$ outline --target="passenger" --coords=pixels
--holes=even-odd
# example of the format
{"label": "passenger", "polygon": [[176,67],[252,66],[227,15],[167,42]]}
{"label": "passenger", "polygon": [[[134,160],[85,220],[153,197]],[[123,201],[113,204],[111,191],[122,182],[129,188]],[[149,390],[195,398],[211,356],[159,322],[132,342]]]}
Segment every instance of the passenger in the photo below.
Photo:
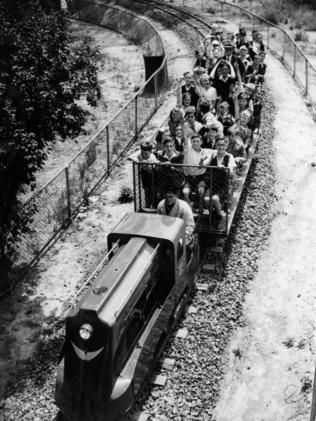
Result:
{"label": "passenger", "polygon": [[[219,224],[218,227],[219,230],[224,230],[226,225],[226,212],[222,208],[222,204],[227,202],[228,198],[225,196],[229,194],[227,190],[227,172],[223,173],[215,170],[212,175],[212,205],[215,209]],[[204,160],[203,165],[221,168],[229,168],[229,178],[232,179],[234,175],[236,164],[233,156],[225,151],[225,142],[224,138],[217,138],[216,150],[211,152],[208,158]],[[210,191],[209,188],[206,192],[204,200],[206,208],[209,209],[210,201]]]}
{"label": "passenger", "polygon": [[235,71],[237,78],[241,80],[239,80],[240,84],[241,82],[244,77],[245,73],[245,69],[243,64],[241,60],[238,56],[234,54],[234,51],[235,47],[233,43],[229,41],[228,41],[224,43],[225,53],[224,60],[232,65]]}
{"label": "passenger", "polygon": [[167,127],[161,127],[158,131],[156,137],[155,136],[156,146],[156,151],[163,150],[163,142],[165,138],[170,136],[169,128]]}
{"label": "passenger", "polygon": [[194,219],[192,211],[189,205],[185,201],[178,198],[177,195],[177,188],[173,185],[168,185],[164,187],[165,198],[158,204],[157,211],[158,209],[158,214],[165,215],[182,219],[185,223],[186,229],[186,247],[192,245],[194,236]]}
{"label": "passenger", "polygon": [[193,69],[195,83],[197,84],[201,75],[206,74],[206,69],[200,66],[198,66]]}
{"label": "passenger", "polygon": [[247,111],[252,117],[253,111],[253,103],[251,99],[249,99],[245,93],[241,92],[238,96],[238,99],[236,103],[235,101],[235,119],[237,120],[239,119],[242,112],[245,111]]}
{"label": "passenger", "polygon": [[217,116],[218,121],[222,124],[224,129],[223,133],[225,137],[228,133],[228,129],[234,125],[235,121],[230,111],[230,107],[228,103],[229,102],[224,101],[219,105],[218,112],[218,118]]}
{"label": "passenger", "polygon": [[251,116],[249,112],[247,111],[242,111],[240,115],[240,118],[236,125],[236,127],[238,130],[238,134],[239,136],[242,140],[245,146],[247,153],[250,146],[252,138],[252,131],[249,127]]}
{"label": "passenger", "polygon": [[249,48],[249,53],[252,60],[253,61],[258,54],[265,51],[265,47],[263,41],[263,35],[257,31],[253,31],[253,40],[250,45]]}
{"label": "passenger", "polygon": [[199,79],[199,84],[196,85],[197,92],[199,96],[200,100],[206,100],[209,102],[210,106],[210,111],[213,112],[217,99],[217,93],[216,89],[212,86],[211,85],[209,76],[207,74],[203,74]]}
{"label": "passenger", "polygon": [[184,164],[188,166],[184,168],[184,172],[186,176],[186,181],[184,185],[183,192],[184,200],[188,203],[190,203],[190,198],[191,192],[197,192],[199,201],[199,211],[203,214],[203,200],[206,186],[205,177],[206,169],[198,166],[203,165],[204,160],[208,157],[208,153],[201,147],[202,143],[201,135],[193,135],[190,141],[186,137],[184,145]]}
{"label": "passenger", "polygon": [[190,106],[191,108],[191,95],[188,93],[184,93],[182,96],[182,101],[180,106],[178,106],[179,109],[181,113],[183,118],[185,117],[186,111]]}
{"label": "passenger", "polygon": [[242,47],[246,47],[247,51],[249,47],[249,43],[246,39],[247,34],[245,28],[240,28],[238,34],[236,34],[236,48],[239,49]]}
{"label": "passenger", "polygon": [[183,126],[184,136],[185,137],[191,138],[193,135],[198,133],[202,127],[202,124],[195,119],[195,107],[191,106],[187,108],[185,115],[185,121]]}
{"label": "passenger", "polygon": [[184,93],[189,93],[191,97],[191,101],[190,105],[196,107],[198,102],[199,97],[196,91],[195,84],[192,73],[190,72],[186,72],[183,74],[183,78],[184,84],[180,85],[179,83],[181,94],[181,98]]}
{"label": "passenger", "polygon": [[195,62],[194,67],[202,67],[206,69],[207,59],[206,55],[205,55],[204,51],[196,50],[195,53],[196,57],[196,61]]}
{"label": "passenger", "polygon": [[169,118],[168,125],[171,136],[174,137],[176,133],[175,132],[176,127],[180,124],[183,125],[183,117],[178,107],[176,107],[172,109],[169,115]]}
{"label": "passenger", "polygon": [[237,167],[241,167],[247,160],[247,154],[245,146],[242,140],[238,135],[238,129],[236,126],[229,129],[229,142],[227,150],[227,153],[231,154],[234,157]]}
{"label": "passenger", "polygon": [[213,68],[220,59],[223,58],[224,54],[225,54],[225,50],[223,46],[219,40],[215,38],[211,42],[208,46],[207,48],[208,66],[208,74],[210,74]]}
{"label": "passenger", "polygon": [[261,120],[262,102],[263,92],[262,87],[258,85],[256,90],[255,91],[253,99],[253,105],[254,111],[253,113],[252,124],[250,128],[254,131],[257,129],[259,129]]}
{"label": "passenger", "polygon": [[208,125],[209,125],[214,122],[217,122],[217,120],[215,116],[210,110],[210,105],[208,101],[204,100],[203,100],[199,102],[198,110],[199,108],[197,120],[202,123],[203,126]]}
{"label": "passenger", "polygon": [[[229,102],[231,88],[230,88],[233,83],[234,85],[235,79],[235,72],[233,68],[232,70],[232,74],[228,73],[230,72],[230,65],[225,62],[222,62],[220,66],[221,72],[220,76],[216,77],[214,77],[214,86],[216,89],[218,96],[219,98],[220,96],[220,102],[225,101]],[[214,66],[214,67],[211,74],[212,77],[213,72],[216,73],[216,66]]]}
{"label": "passenger", "polygon": [[[145,195],[145,207],[150,208],[155,207],[156,200],[154,191],[155,179],[155,170],[152,165],[139,165],[140,176]],[[155,155],[152,152],[152,144],[147,141],[143,141],[140,146],[140,151],[135,152],[130,156],[126,159],[136,162],[142,162],[148,164],[154,164],[159,162]]]}
{"label": "passenger", "polygon": [[262,61],[261,57],[259,55],[254,58],[253,64],[248,67],[246,75],[246,79],[247,83],[262,84],[264,81],[264,77],[266,70],[266,66]]}
{"label": "passenger", "polygon": [[220,133],[220,128],[218,124],[217,123],[213,123],[209,126],[205,126],[203,133],[203,135],[200,133],[202,136],[202,148],[205,149],[215,149],[217,136],[218,137],[223,135],[223,133]]}
{"label": "passenger", "polygon": [[176,126],[176,134],[173,138],[174,142],[175,150],[181,153],[183,152],[184,139],[183,132],[183,126],[179,124],[179,125]]}
{"label": "passenger", "polygon": [[247,70],[252,63],[252,61],[250,58],[248,48],[244,45],[240,47],[239,52],[239,56],[244,66],[245,70],[243,81],[245,80],[247,72]]}
{"label": "passenger", "polygon": [[184,175],[183,170],[181,166],[173,165],[172,164],[183,164],[183,154],[182,154],[175,150],[174,142],[172,138],[169,137],[164,140],[164,151],[160,151],[157,153],[157,157],[160,162],[165,164],[168,166],[157,166],[157,182],[156,184],[159,198],[162,198],[163,192],[163,186],[166,184],[167,180],[172,180],[171,184],[175,186],[179,189],[183,187],[184,181]]}
{"label": "passenger", "polygon": [[172,163],[177,164],[182,163],[183,159],[183,156],[177,151],[176,151],[173,139],[171,137],[167,137],[164,141],[164,150],[157,153],[157,157],[160,162],[172,164]]}

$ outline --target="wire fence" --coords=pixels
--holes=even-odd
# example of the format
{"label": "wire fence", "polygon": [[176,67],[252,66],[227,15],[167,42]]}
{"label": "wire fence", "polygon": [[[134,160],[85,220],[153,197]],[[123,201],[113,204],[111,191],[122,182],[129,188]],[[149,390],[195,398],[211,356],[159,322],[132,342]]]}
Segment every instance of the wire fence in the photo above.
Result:
{"label": "wire fence", "polygon": [[161,66],[150,76],[142,87],[116,115],[112,120],[105,124],[79,153],[69,162],[67,166],[27,201],[24,205],[27,212],[34,216],[28,231],[22,235],[18,248],[18,263],[22,263],[29,267],[41,256],[58,235],[69,223],[81,206],[109,174],[146,125],[165,97],[169,87],[167,64],[164,47],[157,30],[149,21],[130,12],[105,3],[96,3],[84,0],[79,0],[72,4],[72,10],[80,20],[99,25],[121,32],[129,38],[142,46],[144,58],[152,56],[160,59]]}
{"label": "wire fence", "polygon": [[[164,199],[164,195],[166,186],[173,186],[177,191],[178,197],[184,199],[183,192],[186,187],[190,191],[188,199],[191,207],[195,213],[199,213],[201,217],[208,219],[208,223],[205,225],[207,232],[212,233],[222,232],[220,234],[227,234],[228,226],[228,216],[231,209],[231,205],[233,190],[233,186],[232,179],[228,168],[223,168],[208,166],[194,166],[183,164],[177,164],[134,162],[133,167],[134,203],[134,208],[135,212],[155,212],[160,201]],[[219,230],[219,219],[213,208],[212,197],[216,196],[219,198],[222,209],[225,211],[225,217]],[[202,185],[205,190],[205,198],[200,198],[198,194],[198,187]]]}

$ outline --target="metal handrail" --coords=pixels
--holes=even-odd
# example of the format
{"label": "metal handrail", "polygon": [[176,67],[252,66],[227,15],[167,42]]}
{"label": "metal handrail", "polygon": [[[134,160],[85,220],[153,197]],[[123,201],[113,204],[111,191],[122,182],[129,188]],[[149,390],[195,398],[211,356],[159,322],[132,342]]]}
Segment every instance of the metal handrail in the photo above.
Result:
{"label": "metal handrail", "polygon": [[79,295],[80,295],[83,290],[103,267],[105,262],[108,260],[110,255],[112,254],[119,244],[120,240],[117,240],[113,245],[110,251],[103,257],[101,261],[98,265],[89,276],[79,289],[74,295],[65,300],[70,303],[67,309],[64,313],[68,312],[75,304],[75,301]]}

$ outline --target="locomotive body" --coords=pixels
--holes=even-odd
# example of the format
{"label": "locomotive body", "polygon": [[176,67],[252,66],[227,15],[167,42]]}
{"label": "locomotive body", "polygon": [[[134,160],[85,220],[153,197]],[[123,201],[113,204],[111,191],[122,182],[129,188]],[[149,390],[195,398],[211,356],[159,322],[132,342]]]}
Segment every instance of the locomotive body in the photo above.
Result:
{"label": "locomotive body", "polygon": [[130,408],[145,381],[155,359],[160,352],[188,297],[197,273],[199,254],[197,240],[190,258],[186,255],[185,238],[185,225],[181,219],[153,214],[130,213],[126,215],[108,237],[108,250],[118,241],[119,247],[99,274],[91,289],[85,295],[66,319],[66,336],[59,366],[56,390],[56,401],[64,417],[72,421],[109,421],[116,420]]}

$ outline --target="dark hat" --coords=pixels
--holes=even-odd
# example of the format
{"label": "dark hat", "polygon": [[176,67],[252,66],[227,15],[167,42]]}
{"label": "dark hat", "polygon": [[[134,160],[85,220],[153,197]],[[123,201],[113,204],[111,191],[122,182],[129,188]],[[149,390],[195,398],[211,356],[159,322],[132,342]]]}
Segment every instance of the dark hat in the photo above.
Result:
{"label": "dark hat", "polygon": [[151,152],[152,150],[152,145],[149,141],[145,141],[141,143],[140,147],[142,151],[147,151]]}
{"label": "dark hat", "polygon": [[178,190],[178,188],[173,184],[166,184],[164,187],[164,192],[165,194],[167,193],[171,193],[169,192],[176,194],[177,194]]}
{"label": "dark hat", "polygon": [[202,101],[201,99],[199,106],[203,108],[208,107],[210,107],[210,102],[207,100],[203,99]]}

